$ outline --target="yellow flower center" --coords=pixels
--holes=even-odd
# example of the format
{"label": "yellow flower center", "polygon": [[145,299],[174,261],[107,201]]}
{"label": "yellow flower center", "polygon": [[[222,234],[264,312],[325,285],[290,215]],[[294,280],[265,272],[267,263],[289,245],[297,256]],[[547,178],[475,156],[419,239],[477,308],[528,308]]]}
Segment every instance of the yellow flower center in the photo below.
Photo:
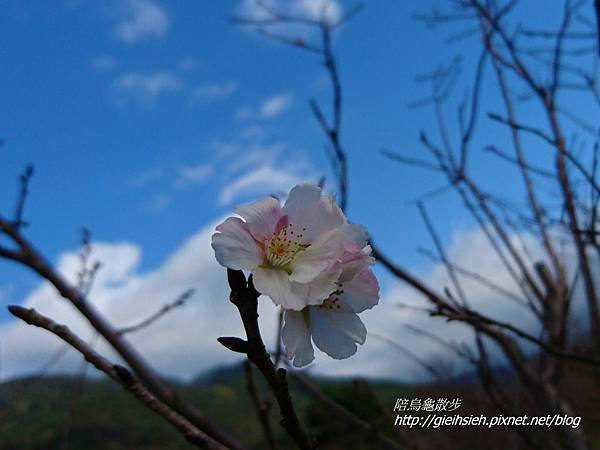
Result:
{"label": "yellow flower center", "polygon": [[308,248],[310,244],[303,243],[303,235],[304,227],[300,232],[294,231],[293,224],[290,223],[280,228],[278,232],[272,236],[266,247],[266,256],[267,262],[265,266],[286,271],[291,274],[291,269],[290,264],[297,253]]}

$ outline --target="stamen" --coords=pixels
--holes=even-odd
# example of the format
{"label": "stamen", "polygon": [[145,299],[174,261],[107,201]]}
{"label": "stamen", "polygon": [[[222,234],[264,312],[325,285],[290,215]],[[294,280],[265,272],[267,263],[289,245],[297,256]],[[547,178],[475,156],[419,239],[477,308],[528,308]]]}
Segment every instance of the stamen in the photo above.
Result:
{"label": "stamen", "polygon": [[310,245],[302,243],[303,233],[295,234],[293,230],[293,224],[287,224],[285,220],[280,220],[274,234],[266,244],[267,250],[267,262],[269,266],[276,268],[284,269],[292,260],[297,253],[307,248]]}

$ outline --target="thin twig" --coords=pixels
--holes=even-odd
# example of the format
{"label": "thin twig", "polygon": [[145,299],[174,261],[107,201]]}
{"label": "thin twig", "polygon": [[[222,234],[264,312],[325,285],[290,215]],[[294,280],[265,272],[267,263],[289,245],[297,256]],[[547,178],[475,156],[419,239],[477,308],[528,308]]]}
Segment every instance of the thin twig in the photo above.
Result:
{"label": "thin twig", "polygon": [[374,426],[360,418],[343,406],[326,395],[313,383],[306,377],[297,370],[290,370],[290,376],[297,382],[324,406],[328,408],[335,416],[356,427],[366,432],[388,448],[394,450],[402,450],[403,447],[386,436],[378,432]]}
{"label": "thin twig", "polygon": [[268,445],[270,449],[275,450],[277,447],[271,425],[270,416],[271,402],[267,400],[261,400],[256,387],[254,379],[252,366],[249,360],[244,361],[244,371],[246,379],[246,389],[249,394],[253,404],[257,412],[257,415]]}
{"label": "thin twig", "polygon": [[34,174],[34,167],[30,163],[25,169],[19,178],[20,189],[15,208],[14,218],[12,223],[14,227],[18,229],[27,225],[27,223],[23,221],[23,216],[25,205],[29,191],[29,184]]}
{"label": "thin twig", "polygon": [[195,290],[193,289],[189,289],[184,292],[174,301],[163,306],[157,311],[145,319],[136,324],[117,330],[117,334],[120,335],[136,332],[151,325],[170,311],[184,305],[187,300],[194,294]]}

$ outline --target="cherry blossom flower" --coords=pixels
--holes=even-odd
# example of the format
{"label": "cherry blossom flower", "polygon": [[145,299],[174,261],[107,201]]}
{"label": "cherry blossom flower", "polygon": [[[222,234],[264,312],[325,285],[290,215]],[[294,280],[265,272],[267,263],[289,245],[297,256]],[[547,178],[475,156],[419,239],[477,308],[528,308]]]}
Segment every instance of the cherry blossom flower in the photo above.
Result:
{"label": "cherry blossom flower", "polygon": [[230,217],[217,227],[212,239],[212,246],[219,264],[231,269],[251,271],[256,291],[268,296],[284,309],[284,325],[282,331],[282,339],[288,355],[299,368],[314,360],[313,342],[322,351],[336,359],[348,358],[357,351],[357,345],[365,342],[367,331],[358,314],[377,305],[379,298],[378,282],[370,268],[375,260],[370,256],[371,248],[367,243],[367,229],[361,225],[349,223],[332,196],[323,195],[319,186],[303,183],[293,187],[283,207],[276,198],[269,198],[236,208],[236,213],[241,217]]}
{"label": "cherry blossom flower", "polygon": [[242,218],[230,217],[217,227],[212,239],[212,246],[219,264],[232,269],[252,271],[255,288],[272,299],[274,303],[288,309],[299,311],[310,305],[320,305],[335,291],[342,269],[342,258],[344,254],[344,242],[350,239],[353,234],[360,234],[361,230],[356,226],[349,224],[332,196],[322,195],[320,187],[303,182],[292,189],[283,207],[277,199],[269,198],[250,204],[238,207],[234,210]]}
{"label": "cherry blossom flower", "polygon": [[282,339],[288,355],[296,367],[301,367],[310,363],[314,358],[314,351],[311,339],[319,349],[335,359],[345,359],[356,353],[358,344],[362,344],[366,341],[367,330],[357,314],[376,305],[379,299],[379,288],[377,280],[369,267],[374,261],[370,255],[371,249],[368,245],[360,246],[355,243],[347,247],[342,263],[343,269],[335,290],[321,305],[309,306],[302,311],[284,310],[284,324],[282,332]]}

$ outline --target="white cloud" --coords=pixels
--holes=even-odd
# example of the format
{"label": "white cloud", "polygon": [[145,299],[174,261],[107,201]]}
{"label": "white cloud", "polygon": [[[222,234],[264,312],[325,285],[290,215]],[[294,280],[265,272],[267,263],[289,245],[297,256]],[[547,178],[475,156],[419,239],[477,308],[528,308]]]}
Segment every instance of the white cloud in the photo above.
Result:
{"label": "white cloud", "polygon": [[264,165],[268,165],[272,166],[276,164],[277,158],[285,146],[281,144],[272,144],[268,145],[262,144],[256,144],[245,146],[244,151],[240,152],[239,146],[231,145],[221,144],[222,157],[227,157],[233,154],[237,153],[236,158],[228,158],[227,165],[224,170],[229,174],[239,174],[245,170],[249,170],[257,166]]}
{"label": "white cloud", "polygon": [[160,71],[158,72],[145,74],[141,73],[128,73],[121,76],[116,79],[114,85],[117,92],[122,95],[121,101],[126,101],[130,99],[137,101],[140,105],[145,107],[152,106],[160,94],[176,92],[181,89],[183,85],[182,81],[178,77],[167,71]]}
{"label": "white cloud", "polygon": [[[164,304],[175,299],[184,291],[196,287],[196,292],[182,308],[173,311],[147,329],[129,336],[130,340],[160,372],[180,378],[189,378],[217,364],[231,363],[241,358],[217,343],[216,338],[223,335],[244,335],[234,306],[229,303],[225,270],[215,262],[209,240],[216,224],[210,224],[181,245],[161,266],[152,271],[142,272],[138,269],[141,258],[141,250],[133,244],[94,244],[94,256],[106,264],[99,273],[89,300],[117,326],[131,325],[153,313]],[[3,379],[36,370],[55,351],[61,347],[61,341],[48,333],[15,320],[0,325],[0,335],[3,353]],[[86,340],[93,335],[88,325],[70,304],[57,297],[53,289],[45,284],[35,289],[23,303],[67,325]],[[261,301],[261,321],[265,326],[265,337],[270,344],[274,338],[275,310],[270,301]],[[71,281],[78,269],[79,260],[75,252],[68,252],[59,257],[59,268]],[[75,371],[81,362],[73,351],[59,363],[59,370]],[[98,344],[97,349],[116,360],[115,356],[102,344]]]}
{"label": "white cloud", "polygon": [[311,18],[316,19],[322,18],[324,14],[327,21],[334,22],[340,19],[342,11],[340,4],[334,0],[299,0],[292,3],[292,7],[298,14],[302,14]]}
{"label": "white cloud", "polygon": [[[295,15],[316,20],[320,20],[325,12],[326,21],[334,22],[340,19],[342,14],[342,9],[338,0],[243,0],[238,9],[240,16],[258,20],[263,19],[267,19],[271,17],[267,9],[278,11],[282,13]],[[282,24],[279,28],[295,29],[294,25],[288,24]]]}
{"label": "white cloud", "polygon": [[[215,340],[220,336],[244,336],[235,307],[229,304],[225,270],[216,263],[209,242],[217,221],[208,225],[183,243],[161,264],[153,270],[140,271],[141,249],[131,243],[94,244],[94,256],[106,264],[99,273],[89,300],[117,326],[131,325],[153,313],[164,304],[176,298],[185,290],[195,288],[196,292],[182,308],[176,309],[148,328],[130,336],[132,342],[158,370],[169,376],[187,379],[206,369],[240,360],[239,356],[221,347]],[[370,333],[365,343],[351,359],[337,361],[316,351],[316,360],[309,370],[328,375],[357,375],[423,381],[423,372],[412,361],[403,357],[387,344],[373,337],[373,333],[385,336],[400,343],[434,364],[445,364],[450,357],[437,345],[424,338],[415,336],[404,329],[406,323],[426,329],[448,341],[469,341],[473,338],[470,329],[458,323],[448,323],[440,318],[432,318],[420,312],[398,308],[397,303],[425,306],[425,300],[408,286],[393,283],[383,294],[381,304],[361,315]],[[0,325],[3,379],[35,370],[62,345],[58,339],[48,333],[14,320]],[[457,232],[448,251],[449,257],[465,266],[473,268],[508,289],[515,289],[514,283],[494,256],[482,231]],[[497,318],[535,332],[534,320],[520,307],[511,303],[471,280],[465,280],[464,287],[470,295],[471,306]],[[22,302],[26,307],[33,307],[67,325],[88,340],[93,334],[88,325],[68,303],[58,297],[52,288],[42,283]],[[260,298],[261,326],[268,346],[274,346],[276,309],[267,298]],[[440,290],[450,285],[443,266],[435,265],[421,276],[422,280]],[[67,252],[58,259],[59,269],[72,281],[80,263],[76,252]],[[60,370],[77,370],[81,360],[71,352],[60,364]],[[574,308],[585,316],[582,299],[577,299]],[[98,349],[115,360],[114,355],[99,342]],[[534,256],[542,253],[531,245]]]}
{"label": "white cloud", "polygon": [[[94,244],[94,257],[106,264],[99,273],[89,300],[117,326],[130,325],[149,315],[190,288],[196,288],[196,292],[182,308],[173,311],[150,327],[130,336],[132,342],[158,370],[169,376],[187,379],[216,365],[239,361],[241,357],[222,348],[215,340],[220,336],[244,336],[235,308],[229,303],[225,272],[215,261],[209,240],[217,221],[208,225],[186,241],[155,270],[140,271],[141,249],[131,243]],[[381,304],[361,315],[369,331],[395,340],[434,364],[444,364],[441,348],[427,339],[415,336],[404,329],[405,324],[420,326],[448,340],[471,342],[472,334],[469,328],[415,311],[397,308],[397,303],[425,306],[425,300],[406,285],[394,284],[383,294]],[[353,375],[387,377],[409,380],[423,380],[423,372],[414,362],[398,354],[392,347],[370,335],[354,357],[338,362],[316,351],[316,361],[309,369],[325,375]],[[62,344],[54,336],[15,320],[1,324],[3,378],[19,375],[37,369]],[[481,274],[492,278],[507,289],[515,289],[514,283],[502,268],[502,263],[495,258],[482,232],[478,230],[456,234],[448,251],[449,257],[468,267],[477,267]],[[472,280],[465,280],[464,287],[470,295],[471,306],[497,318],[534,331],[533,320],[522,308],[507,301]],[[58,297],[47,284],[42,284],[24,300],[23,306],[33,307],[67,325],[87,340],[93,335],[88,325],[68,303]],[[276,309],[267,298],[261,298],[261,324],[267,345],[273,346],[275,337]],[[428,272],[420,274],[422,279],[439,290],[450,284],[443,265],[434,265]],[[58,259],[59,270],[72,282],[79,266],[77,252],[67,252]],[[80,360],[72,352],[60,363],[59,370],[77,370]],[[574,306],[576,311],[584,312],[580,298]],[[115,359],[105,346],[99,344],[98,349]]]}
{"label": "white cloud", "polygon": [[152,0],[127,0],[123,2],[122,17],[115,29],[115,33],[119,40],[127,44],[132,44],[150,38],[160,38],[165,36],[169,27],[169,18],[165,10]]}
{"label": "white cloud", "polygon": [[[465,370],[464,362],[459,360],[450,352],[428,338],[418,336],[406,329],[404,325],[411,325],[426,330],[448,342],[466,343],[472,347],[473,333],[471,328],[458,322],[447,322],[442,318],[431,317],[423,312],[398,307],[399,303],[420,307],[430,307],[429,303],[407,284],[394,282],[383,295],[380,305],[361,315],[369,331],[390,338],[417,354],[423,359],[444,370],[447,364],[457,371]],[[354,357],[346,361],[319,361],[317,368],[320,372],[325,366],[334,373],[348,375],[360,373],[368,366],[371,373],[384,377],[422,381],[425,372],[388,344],[369,335],[365,344]],[[519,289],[515,282],[507,272],[482,231],[480,229],[455,233],[447,252],[449,259],[492,280],[498,285],[518,295]],[[468,297],[470,307],[498,320],[505,321],[530,332],[535,335],[540,331],[537,322],[530,311],[471,279],[463,277],[462,286]],[[434,264],[430,269],[420,274],[420,279],[440,292],[446,287],[453,289],[444,265]],[[528,247],[531,257],[535,260],[543,260],[543,252],[533,237],[525,235],[521,237]],[[575,295],[572,307],[574,320],[582,322],[586,309],[583,297]],[[505,364],[500,352],[495,346],[489,346],[494,362]],[[512,241],[516,248],[521,248],[518,236],[513,236]],[[524,347],[528,351],[534,350],[531,345]],[[566,253],[567,260],[573,257]]]}
{"label": "white cloud", "polygon": [[266,99],[260,106],[259,111],[261,117],[267,119],[276,117],[280,115],[284,112],[291,106],[293,98],[292,94],[288,92],[274,95]]}
{"label": "white cloud", "polygon": [[286,155],[286,162],[281,162],[279,156],[287,147],[282,144],[275,143],[270,145],[255,143],[230,144],[216,141],[213,146],[219,153],[219,157],[224,165],[220,170],[226,180],[218,196],[218,202],[221,207],[230,204],[236,200],[250,200],[257,197],[270,195],[285,196],[292,186],[302,181],[314,181],[319,177],[313,169],[301,159],[293,159],[289,150]]}
{"label": "white cloud", "polygon": [[293,99],[293,95],[289,92],[278,93],[263,100],[257,108],[252,108],[247,106],[243,106],[239,108],[236,115],[239,120],[263,119],[263,120],[275,118],[283,114],[292,105]]}
{"label": "white cloud", "polygon": [[278,195],[282,193],[286,193],[296,184],[301,181],[308,181],[297,173],[289,170],[283,170],[272,165],[266,164],[255,168],[241,176],[236,177],[234,181],[226,186],[219,194],[219,204],[222,206],[230,204],[236,198],[242,195],[246,197],[251,196],[255,196],[259,193],[264,193]]}
{"label": "white cloud", "polygon": [[208,102],[230,98],[236,91],[238,86],[236,82],[230,81],[228,82],[207,84],[199,86],[194,90],[193,95],[197,98],[201,99]]}
{"label": "white cloud", "polygon": [[179,168],[175,183],[175,187],[179,189],[184,188],[191,185],[196,184],[207,179],[211,175],[213,171],[212,166],[205,164],[200,164],[196,165],[184,166]]}

